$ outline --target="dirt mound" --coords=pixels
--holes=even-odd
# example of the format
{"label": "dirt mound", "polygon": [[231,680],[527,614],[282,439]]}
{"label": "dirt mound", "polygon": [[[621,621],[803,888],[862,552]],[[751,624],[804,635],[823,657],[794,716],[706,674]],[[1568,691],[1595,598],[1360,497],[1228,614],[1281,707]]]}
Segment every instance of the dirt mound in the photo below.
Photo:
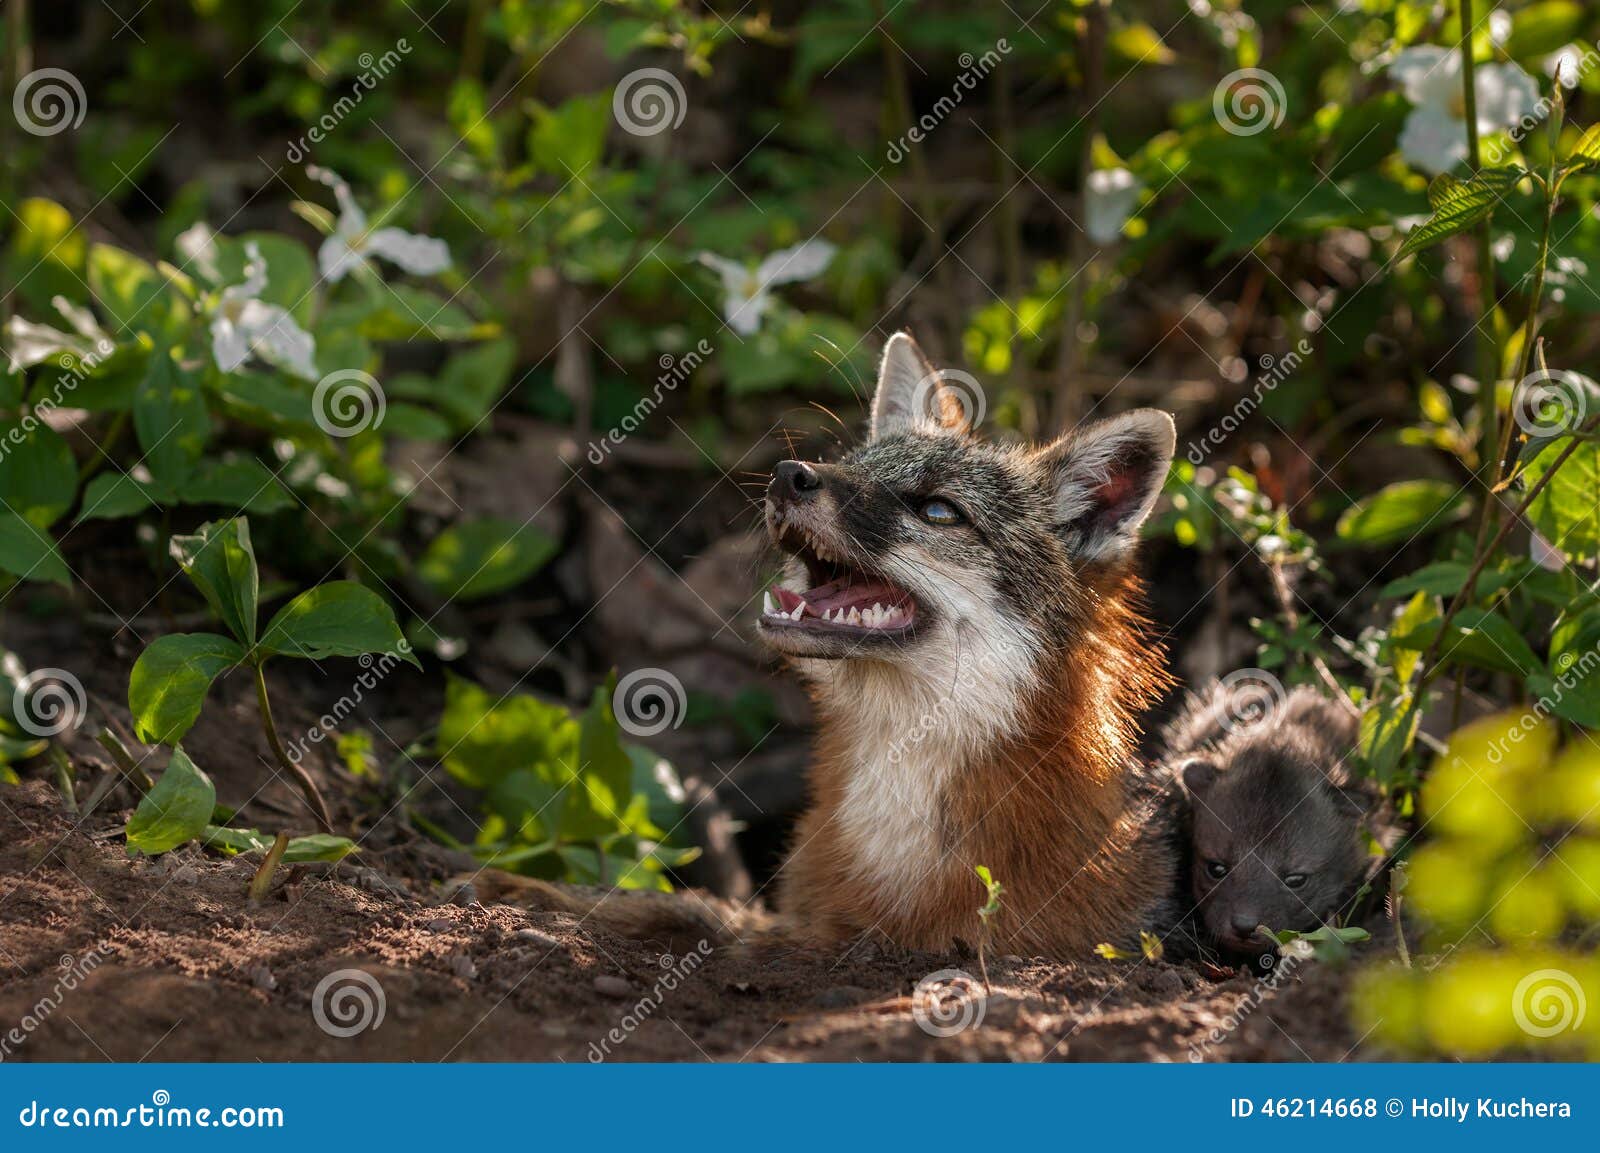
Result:
{"label": "dirt mound", "polygon": [[447,903],[442,890],[354,863],[283,870],[268,900],[251,906],[244,895],[254,864],[183,850],[155,859],[128,859],[118,836],[124,814],[101,814],[77,826],[46,784],[34,781],[0,793],[0,1020],[4,1059],[471,1060],[1186,1060],[1196,1045],[1212,1060],[1340,1060],[1357,1048],[1341,1011],[1341,973],[1311,965],[1267,983],[1247,973],[1217,980],[1188,966],[1092,962],[1070,965],[1012,957],[990,959],[992,994],[941,1013],[911,996],[919,981],[947,969],[978,970],[974,958],[907,953],[863,942],[841,953],[750,940],[740,945],[621,939],[568,914],[533,914],[513,906]]}

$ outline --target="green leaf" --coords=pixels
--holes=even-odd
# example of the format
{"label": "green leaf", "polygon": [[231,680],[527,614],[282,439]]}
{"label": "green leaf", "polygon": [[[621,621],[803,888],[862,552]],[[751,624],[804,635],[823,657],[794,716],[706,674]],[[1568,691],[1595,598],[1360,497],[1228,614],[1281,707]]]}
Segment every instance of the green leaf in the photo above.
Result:
{"label": "green leaf", "polygon": [[1340,516],[1336,526],[1337,537],[1352,543],[1371,546],[1406,541],[1424,531],[1437,529],[1464,515],[1468,509],[1468,499],[1462,491],[1443,481],[1420,479],[1394,483],[1359,501]]}
{"label": "green leaf", "polygon": [[210,435],[210,420],[197,377],[179,367],[169,353],[159,350],[149,358],[146,374],[135,393],[133,410],[135,431],[147,465],[156,480],[170,489],[180,489],[192,473]]}
{"label": "green leaf", "polygon": [[143,331],[171,335],[175,333],[178,323],[188,314],[188,308],[154,267],[130,253],[106,244],[92,244],[89,249],[87,265],[88,284],[96,299],[109,318],[111,330],[137,332]]}
{"label": "green leaf", "polygon": [[[281,861],[289,864],[322,861],[337,861],[356,851],[357,845],[347,837],[325,834],[313,834],[290,839]],[[238,829],[215,825],[207,825],[203,834],[203,842],[206,846],[231,856],[251,852],[266,852],[276,839],[255,829]]]}
{"label": "green leaf", "polygon": [[138,739],[146,742],[175,744],[187,733],[198,717],[205,698],[215,678],[245,659],[245,649],[229,638],[209,633],[163,635],[146,647],[134,665],[129,681],[129,705]]}
{"label": "green leaf", "polygon": [[259,578],[247,520],[239,517],[205,524],[194,535],[174,536],[169,544],[171,553],[231,633],[248,647],[254,646],[256,637]]}
{"label": "green leaf", "polygon": [[254,457],[236,457],[225,460],[204,460],[183,490],[182,498],[184,504],[218,504],[265,515],[295,506],[296,500],[269,469]]}
{"label": "green leaf", "polygon": [[[437,751],[447,771],[463,783],[486,790],[517,769],[542,769],[558,783],[570,778],[577,753],[579,726],[564,707],[544,702],[528,694],[514,694],[501,700],[474,683],[447,672],[445,706],[437,734]],[[550,767],[563,764],[568,767],[558,773]]]}
{"label": "green leaf", "polygon": [[317,586],[296,597],[273,617],[261,638],[261,646],[266,652],[313,659],[335,656],[356,657],[371,653],[394,654],[420,668],[401,632],[391,607],[377,594],[355,581],[334,581]]}
{"label": "green leaf", "polygon": [[385,435],[420,440],[445,440],[449,437],[451,429],[449,422],[437,414],[418,405],[402,402],[394,402],[387,406],[383,424]]}
{"label": "green leaf", "polygon": [[1509,167],[1484,170],[1465,182],[1446,175],[1435,179],[1429,190],[1430,201],[1435,209],[1433,215],[1407,235],[1399,251],[1399,257],[1412,254],[1466,231],[1491,216],[1495,208],[1527,174],[1521,167]]}
{"label": "green leaf", "polygon": [[[1529,507],[1529,515],[1541,536],[1554,547],[1577,562],[1587,561],[1600,555],[1600,443],[1585,441],[1579,445]],[[1530,489],[1545,476],[1565,446],[1551,444],[1524,468],[1523,484]]]}
{"label": "green leaf", "polygon": [[[1522,677],[1543,673],[1544,667],[1519,631],[1508,619],[1492,610],[1476,607],[1469,607],[1460,611],[1451,625],[1451,635],[1442,646],[1438,658],[1441,663],[1458,662]],[[1392,643],[1424,652],[1440,632],[1440,620],[1431,620],[1404,636],[1394,636]]]}
{"label": "green leaf", "polygon": [[1575,145],[1569,160],[1579,165],[1600,163],[1600,122],[1586,130]]}
{"label": "green leaf", "polygon": [[[1396,619],[1390,631],[1392,636],[1402,636],[1413,631],[1439,615],[1434,599],[1427,593],[1418,591]],[[1420,650],[1408,648],[1391,642],[1389,646],[1389,654],[1397,681],[1402,685],[1408,684],[1422,654]]]}
{"label": "green leaf", "polygon": [[50,581],[66,586],[71,586],[71,575],[58,550],[55,542],[46,531],[9,512],[0,511],[0,569],[27,580]]}
{"label": "green leaf", "polygon": [[1413,706],[1413,696],[1409,691],[1377,700],[1368,705],[1360,717],[1358,748],[1361,756],[1379,782],[1385,784],[1392,782],[1396,768],[1414,740],[1421,714]]}
{"label": "green leaf", "polygon": [[598,177],[591,170],[598,166],[612,118],[612,94],[609,89],[595,94],[571,97],[554,109],[534,103],[530,109],[532,122],[528,137],[528,159],[537,170],[552,175],[564,182],[576,175],[591,186]]}
{"label": "green leaf", "polygon": [[615,832],[627,825],[632,794],[632,763],[620,740],[620,731],[612,705],[617,680],[614,674],[605,683],[595,688],[589,707],[580,718],[577,771],[581,788],[569,792],[562,833],[580,840]]}
{"label": "green leaf", "polygon": [[37,527],[46,528],[72,506],[77,490],[77,467],[71,450],[63,437],[40,419],[32,418],[25,423],[14,421],[0,422],[0,496],[4,510],[19,515]]}
{"label": "green leaf", "polygon": [[128,850],[153,855],[168,851],[202,836],[208,827],[215,803],[215,788],[207,775],[194,764],[180,746],[174,749],[169,765],[149,793],[144,796],[126,826]]}
{"label": "green leaf", "polygon": [[478,424],[508,385],[515,360],[515,343],[507,338],[485,342],[451,356],[441,371],[430,399],[453,420],[458,431],[466,432]]}
{"label": "green leaf", "polygon": [[128,474],[113,470],[94,476],[85,487],[77,522],[82,522],[95,519],[117,519],[135,515],[156,503],[170,503],[170,495],[161,491],[156,485],[140,482]]}
{"label": "green leaf", "polygon": [[517,585],[548,562],[556,552],[559,544],[548,534],[530,524],[524,525],[498,518],[486,518],[454,526],[433,539],[417,565],[417,573],[429,586],[449,600],[470,600],[487,596]]}

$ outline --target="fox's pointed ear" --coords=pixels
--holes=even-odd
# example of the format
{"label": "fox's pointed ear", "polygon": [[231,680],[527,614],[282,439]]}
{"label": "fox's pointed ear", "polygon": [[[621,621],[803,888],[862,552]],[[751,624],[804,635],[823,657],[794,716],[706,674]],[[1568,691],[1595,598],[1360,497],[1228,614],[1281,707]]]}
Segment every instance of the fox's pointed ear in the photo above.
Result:
{"label": "fox's pointed ear", "polygon": [[975,381],[968,387],[966,374],[937,371],[911,335],[904,331],[893,334],[885,346],[880,363],[877,387],[872,406],[871,436],[874,440],[921,425],[930,430],[969,431],[973,423],[969,409],[972,398],[964,394],[976,388]]}
{"label": "fox's pointed ear", "polygon": [[1127,553],[1137,540],[1139,528],[1151,510],[1165,481],[1175,448],[1175,427],[1170,415],[1158,410],[1139,408],[1068,435],[1042,451],[1041,456],[1054,490],[1058,524],[1074,554],[1088,561],[1111,561]]}

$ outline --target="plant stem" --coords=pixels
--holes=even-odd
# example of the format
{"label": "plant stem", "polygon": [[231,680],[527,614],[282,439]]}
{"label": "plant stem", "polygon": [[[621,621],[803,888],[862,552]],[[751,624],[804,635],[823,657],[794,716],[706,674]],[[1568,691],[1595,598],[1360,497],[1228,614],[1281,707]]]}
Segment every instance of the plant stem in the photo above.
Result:
{"label": "plant stem", "polygon": [[[1488,490],[1497,482],[1492,461],[1481,459],[1484,451],[1500,442],[1498,403],[1499,354],[1494,329],[1496,298],[1491,219],[1486,218],[1477,230],[1477,265],[1480,315],[1476,326],[1479,331],[1480,359],[1479,375],[1480,451],[1479,468]],[[1474,3],[1470,0],[1462,0],[1460,11],[1464,119],[1466,124],[1469,168],[1475,175],[1481,170],[1481,153],[1476,110],[1475,66],[1472,42]]]}
{"label": "plant stem", "polygon": [[264,662],[257,662],[254,666],[255,679],[260,713],[269,744],[279,765],[295,779],[322,832],[333,835],[334,829],[326,804],[315,783],[303,767],[290,760],[282,744],[273,719],[264,674]]}
{"label": "plant stem", "polygon": [[[1441,620],[1439,633],[1429,645],[1418,665],[1423,669],[1419,677],[1416,699],[1420,700],[1422,691],[1437,672],[1433,665],[1452,620],[1470,600],[1478,578],[1490,557],[1517,523],[1522,519],[1530,505],[1547,486],[1580,445],[1586,443],[1585,436],[1573,436],[1538,481],[1530,488],[1512,516],[1502,524],[1486,548],[1479,550],[1462,589],[1453,599]],[[1600,425],[1600,415],[1586,422],[1579,432],[1586,433]]]}
{"label": "plant stem", "polygon": [[279,831],[276,836],[263,861],[249,883],[248,898],[251,902],[260,902],[267,896],[273,876],[288,846],[289,838],[287,833]]}
{"label": "plant stem", "polygon": [[97,735],[96,739],[108,752],[120,773],[142,794],[149,792],[153,785],[149,777],[134,760],[121,740],[108,728],[103,728]]}

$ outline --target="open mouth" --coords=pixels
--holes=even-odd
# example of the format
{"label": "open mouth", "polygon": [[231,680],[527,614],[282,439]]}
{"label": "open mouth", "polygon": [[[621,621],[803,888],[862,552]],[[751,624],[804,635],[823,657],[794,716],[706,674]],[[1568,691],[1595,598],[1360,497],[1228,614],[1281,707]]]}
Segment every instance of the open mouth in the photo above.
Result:
{"label": "open mouth", "polygon": [[803,526],[789,522],[774,534],[777,545],[803,562],[807,571],[807,588],[800,592],[776,585],[765,594],[760,626],[766,630],[846,638],[876,639],[903,636],[915,626],[917,603],[910,593],[882,577],[845,562]]}

